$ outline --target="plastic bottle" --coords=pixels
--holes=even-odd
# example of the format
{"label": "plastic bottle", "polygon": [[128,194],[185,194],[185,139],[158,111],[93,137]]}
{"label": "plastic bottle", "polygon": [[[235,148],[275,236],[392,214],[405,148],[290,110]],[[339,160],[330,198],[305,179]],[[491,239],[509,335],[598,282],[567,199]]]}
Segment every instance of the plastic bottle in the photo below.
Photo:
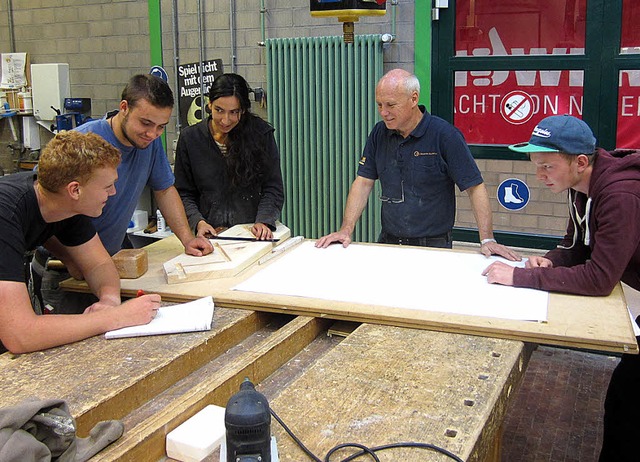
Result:
{"label": "plastic bottle", "polygon": [[160,210],[158,209],[156,213],[157,217],[157,231],[160,232],[164,232],[166,229],[166,223],[164,218],[162,215]]}

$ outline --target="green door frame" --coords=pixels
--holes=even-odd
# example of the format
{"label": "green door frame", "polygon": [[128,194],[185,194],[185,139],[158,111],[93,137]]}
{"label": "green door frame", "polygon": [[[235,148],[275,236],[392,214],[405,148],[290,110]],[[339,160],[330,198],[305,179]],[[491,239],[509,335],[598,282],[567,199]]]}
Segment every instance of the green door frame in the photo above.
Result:
{"label": "green door frame", "polygon": [[423,104],[429,110],[431,110],[431,79],[432,57],[432,43],[431,36],[432,32],[431,9],[432,0],[415,0],[414,29],[414,72],[421,84],[420,104]]}
{"label": "green door frame", "polygon": [[[453,123],[454,72],[464,70],[530,70],[547,69],[560,70],[573,69],[584,70],[584,90],[583,117],[599,135],[598,144],[609,149],[615,148],[617,115],[617,100],[619,70],[640,69],[640,55],[620,55],[622,0],[590,0],[587,5],[587,13],[585,55],[486,57],[455,57],[455,0],[449,0],[449,8],[439,10],[439,21],[431,21],[431,10],[432,0],[416,0],[415,29],[415,72],[424,88],[429,88],[430,97],[422,97],[421,102],[429,104],[435,114]],[[501,242],[510,245],[533,248],[554,248],[559,237],[537,234],[495,232]],[[528,160],[526,156],[508,151],[506,146],[470,145],[472,153],[478,159]],[[477,242],[477,232],[472,229],[455,228],[454,239]],[[425,55],[430,50],[430,58]]]}
{"label": "green door frame", "polygon": [[[160,0],[148,0],[149,35],[150,45],[150,67],[157,66],[163,66],[162,28],[161,19],[161,5]],[[165,151],[166,152],[167,147],[166,134],[162,133],[161,138]]]}

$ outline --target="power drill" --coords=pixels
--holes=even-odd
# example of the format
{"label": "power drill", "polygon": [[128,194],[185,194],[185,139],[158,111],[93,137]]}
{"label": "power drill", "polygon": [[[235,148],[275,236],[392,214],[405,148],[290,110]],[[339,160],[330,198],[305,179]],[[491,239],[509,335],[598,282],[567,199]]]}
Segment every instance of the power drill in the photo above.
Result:
{"label": "power drill", "polygon": [[255,385],[246,377],[240,386],[240,390],[230,398],[227,404],[225,413],[226,445],[227,462],[271,462],[271,441],[270,424],[271,418],[269,405],[265,396],[255,390]]}

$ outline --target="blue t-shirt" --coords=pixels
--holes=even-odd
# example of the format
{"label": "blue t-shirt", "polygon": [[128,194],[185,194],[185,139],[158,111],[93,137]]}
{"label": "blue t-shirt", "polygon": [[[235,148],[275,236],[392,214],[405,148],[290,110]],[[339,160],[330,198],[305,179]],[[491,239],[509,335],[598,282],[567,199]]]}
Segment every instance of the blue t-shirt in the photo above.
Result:
{"label": "blue t-shirt", "polygon": [[358,170],[358,175],[368,179],[380,179],[382,191],[382,231],[400,237],[432,237],[447,233],[453,228],[456,210],[454,184],[462,191],[484,182],[461,132],[445,120],[430,114],[420,107],[424,114],[419,124],[408,137],[404,138],[394,130],[388,130],[383,122],[377,123],[369,135]]}
{"label": "blue t-shirt", "polygon": [[116,194],[110,197],[100,216],[93,219],[94,225],[107,251],[112,255],[119,251],[126,234],[127,229],[145,185],[149,185],[152,190],[157,191],[166,189],[174,184],[174,177],[160,138],[155,139],[146,149],[140,149],[130,146],[123,145],[116,137],[106,118],[90,121],[80,126],[76,130],[83,133],[92,132],[98,134],[108,142],[120,150],[123,158],[117,170],[118,178],[115,184]]}

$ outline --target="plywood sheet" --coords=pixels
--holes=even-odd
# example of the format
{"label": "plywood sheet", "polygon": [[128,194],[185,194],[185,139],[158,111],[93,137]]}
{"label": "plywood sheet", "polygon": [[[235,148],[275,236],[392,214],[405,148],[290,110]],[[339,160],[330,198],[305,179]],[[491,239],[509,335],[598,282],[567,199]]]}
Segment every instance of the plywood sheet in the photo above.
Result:
{"label": "plywood sheet", "polygon": [[[236,275],[268,253],[278,244],[289,238],[291,234],[289,228],[279,223],[274,233],[274,238],[281,240],[277,242],[254,241],[256,242],[220,240],[214,239],[210,240],[214,247],[214,253],[201,257],[192,256],[183,253],[164,263],[163,267],[168,285],[192,281],[231,277]],[[221,233],[220,236],[231,237],[253,238],[251,231],[252,224],[239,224]]]}
{"label": "plywood sheet", "polygon": [[[637,353],[638,349],[621,287],[617,286],[608,297],[591,297],[552,293],[549,298],[548,323],[541,323],[437,312],[411,310],[395,307],[346,302],[339,302],[308,298],[233,291],[231,288],[282,258],[277,257],[263,265],[253,265],[235,277],[190,282],[172,285],[166,283],[162,263],[182,253],[183,249],[179,241],[173,236],[146,247],[149,254],[149,271],[137,280],[121,280],[123,294],[134,296],[139,288],[149,293],[158,293],[166,300],[179,302],[212,295],[217,306],[323,317],[339,320],[364,322],[512,339],[528,342],[590,349],[604,351]],[[82,282],[70,280],[62,284],[65,289],[87,292],[87,285]],[[450,250],[453,259],[461,250]],[[350,244],[355,245],[381,245],[377,244]]]}

